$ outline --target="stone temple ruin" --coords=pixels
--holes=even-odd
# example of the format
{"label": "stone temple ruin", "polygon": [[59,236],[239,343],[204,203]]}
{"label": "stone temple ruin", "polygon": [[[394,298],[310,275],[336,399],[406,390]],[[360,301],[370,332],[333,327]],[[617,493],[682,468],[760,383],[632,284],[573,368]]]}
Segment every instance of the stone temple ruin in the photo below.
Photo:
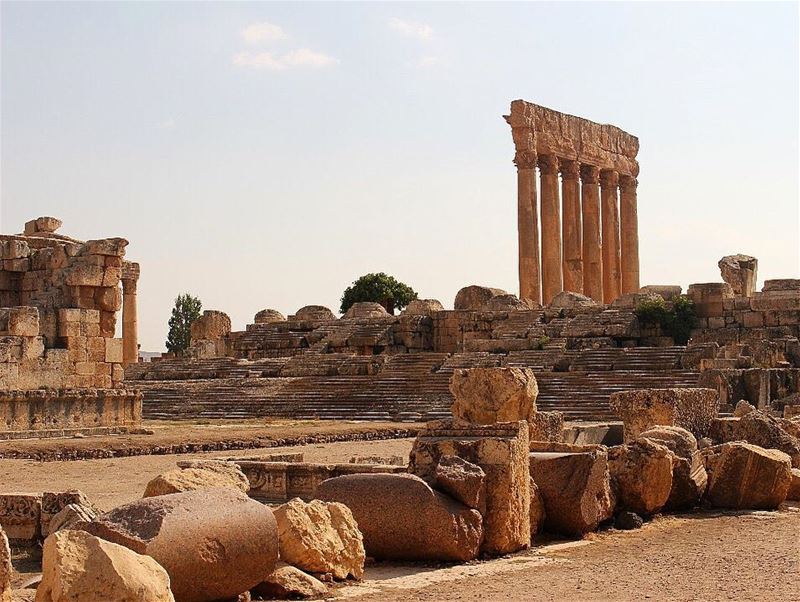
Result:
{"label": "stone temple ruin", "polygon": [[[757,259],[736,254],[720,259],[721,282],[691,284],[685,294],[697,314],[687,345],[678,344],[670,331],[638,310],[649,303],[668,309],[683,301],[681,286],[639,284],[636,190],[638,140],[622,131],[516,100],[507,119],[514,135],[519,187],[520,297],[495,288],[473,285],[460,289],[450,310],[435,300],[413,300],[398,317],[376,303],[355,303],[341,319],[324,306],[310,305],[287,317],[272,308],[259,311],[244,331],[234,331],[226,313],[210,309],[191,325],[191,346],[184,356],[165,355],[151,362],[136,361],[136,264],[123,260],[127,240],[112,238],[81,242],[56,233],[61,221],[43,217],[27,223],[23,235],[0,235],[0,407],[3,438],[118,433],[138,429],[142,419],[283,418],[382,420],[418,423],[408,457],[353,457],[350,462],[306,462],[300,451],[180,460],[175,468],[151,478],[141,498],[101,513],[80,490],[0,494],[0,602],[11,599],[11,545],[28,550],[43,547],[37,602],[81,602],[98,599],[179,602],[327,597],[330,582],[363,579],[367,560],[462,563],[516,553],[536,544],[538,533],[577,539],[602,528],[632,529],[662,512],[694,512],[700,509],[775,510],[800,494],[800,280],[768,280],[756,291]],[[535,167],[541,171],[541,246],[540,242]],[[116,339],[116,313],[122,308],[122,336]]]}
{"label": "stone temple ruin", "polygon": [[[136,342],[135,285],[139,271],[138,264],[123,260],[126,240],[119,238],[79,241],[56,233],[62,222],[52,217],[42,217],[27,223],[23,233],[18,235],[0,235],[0,375],[0,437],[8,438],[116,431],[137,427],[141,419],[141,393],[123,388],[123,364],[135,362],[138,353]],[[123,305],[123,339],[115,338],[116,314]]]}

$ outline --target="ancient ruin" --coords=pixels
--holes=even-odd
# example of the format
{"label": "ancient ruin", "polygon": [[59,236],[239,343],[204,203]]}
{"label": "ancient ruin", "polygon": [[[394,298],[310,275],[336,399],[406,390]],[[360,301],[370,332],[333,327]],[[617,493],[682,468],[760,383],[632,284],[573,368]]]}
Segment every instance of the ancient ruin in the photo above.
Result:
{"label": "ancient ruin", "polygon": [[[520,298],[547,305],[562,291],[581,293],[599,302],[611,303],[621,295],[637,292],[639,288],[639,251],[637,205],[638,139],[614,126],[600,124],[521,100],[511,102],[511,113],[504,117],[511,127],[515,150],[514,162],[517,168]],[[539,171],[540,188],[537,195],[536,167]]]}

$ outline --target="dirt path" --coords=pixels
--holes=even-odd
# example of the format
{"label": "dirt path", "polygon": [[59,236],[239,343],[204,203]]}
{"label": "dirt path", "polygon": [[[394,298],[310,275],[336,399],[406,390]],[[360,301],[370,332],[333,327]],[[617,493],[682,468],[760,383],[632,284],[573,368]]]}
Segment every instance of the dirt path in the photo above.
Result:
{"label": "dirt path", "polygon": [[639,530],[630,532],[611,531],[595,534],[588,541],[543,546],[521,555],[481,563],[427,571],[419,566],[413,574],[408,567],[380,565],[368,569],[363,585],[341,589],[338,596],[365,602],[438,601],[450,600],[482,602],[498,600],[551,601],[713,601],[717,600],[787,602],[800,600],[800,508],[795,506],[781,512],[759,512],[738,514],[702,514],[660,517]]}

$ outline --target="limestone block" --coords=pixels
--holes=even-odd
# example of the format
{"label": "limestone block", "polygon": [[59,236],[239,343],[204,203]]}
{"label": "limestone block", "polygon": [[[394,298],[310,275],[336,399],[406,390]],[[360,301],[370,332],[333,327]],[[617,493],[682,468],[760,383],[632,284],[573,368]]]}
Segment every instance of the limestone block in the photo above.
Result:
{"label": "limestone block", "polygon": [[689,432],[679,427],[667,426],[656,426],[644,432],[641,436],[667,448],[674,454],[672,461],[672,485],[668,499],[664,507],[665,510],[689,510],[698,504],[707,484],[707,475],[702,457],[698,452],[698,446],[695,437]]}
{"label": "limestone block", "polygon": [[231,332],[231,322],[229,316],[223,312],[211,310],[205,310],[202,315],[191,324],[191,337],[192,341],[207,340],[216,340],[222,338]]}
{"label": "limestone block", "polygon": [[36,602],[87,602],[95,600],[113,600],[117,602],[174,602],[167,573],[154,559],[134,552],[125,547],[106,541],[82,531],[65,530],[48,537],[44,544],[42,566],[42,581],[37,589]]}
{"label": "limestone block", "polygon": [[325,481],[317,488],[317,497],[324,501],[343,503],[350,509],[362,534],[366,554],[377,559],[400,560],[425,560],[463,562],[475,559],[478,555],[483,535],[482,518],[478,511],[471,509],[443,494],[436,492],[420,478],[407,474],[357,474],[337,477]]}
{"label": "limestone block", "polygon": [[280,566],[266,580],[251,590],[252,594],[266,600],[287,599],[315,600],[324,598],[328,596],[328,589],[324,583],[292,566]]}
{"label": "limestone block", "polygon": [[612,485],[616,495],[618,508],[632,511],[642,516],[648,516],[659,512],[667,502],[672,488],[672,453],[665,447],[645,438],[639,438],[628,444],[611,447],[608,452],[608,459]]}
{"label": "limestone block", "polygon": [[365,553],[362,535],[349,508],[341,503],[313,500],[307,504],[297,497],[275,509],[274,515],[277,521],[280,546],[280,556],[282,560],[307,572],[324,574],[329,573],[336,579],[343,580],[351,576],[356,579],[361,579],[364,571]]}
{"label": "limestone block", "polygon": [[718,263],[723,280],[730,285],[735,295],[741,297],[750,297],[755,290],[756,286],[758,260],[755,257],[739,254],[722,257]]}
{"label": "limestone block", "polygon": [[108,266],[104,268],[102,284],[103,287],[116,287],[119,285],[121,278],[121,267]]}
{"label": "limestone block", "polygon": [[574,537],[583,537],[586,533],[596,530],[599,524],[613,516],[614,502],[611,490],[607,453],[602,447],[583,451],[542,451],[530,453],[529,458],[531,476],[536,484],[543,500],[545,512],[544,529],[548,531]]}
{"label": "limestone block", "polygon": [[406,306],[402,313],[409,316],[415,315],[430,316],[437,312],[445,310],[443,306],[437,299],[414,299]]}
{"label": "limestone block", "polygon": [[11,560],[11,552],[8,539],[1,526],[0,529],[0,602],[11,602],[11,582],[13,571]]}
{"label": "limestone block", "polygon": [[679,285],[647,285],[640,288],[640,292],[651,293],[657,294],[667,301],[674,300],[682,294],[682,287]]}
{"label": "limestone block", "polygon": [[529,418],[530,441],[540,441],[559,442],[563,441],[564,417],[562,412],[556,411],[535,411]]}
{"label": "limestone block", "polygon": [[486,511],[486,474],[480,467],[457,456],[445,456],[440,458],[434,473],[435,481],[435,488],[449,495],[470,508],[479,510],[483,515]]}
{"label": "limestone block", "polygon": [[419,434],[410,452],[409,472],[435,483],[435,471],[442,458],[448,456],[457,456],[481,468],[486,476],[486,511],[483,516],[484,541],[482,547],[483,552],[494,555],[510,553],[527,547],[530,542],[530,530],[529,513],[530,503],[528,453],[529,444],[527,422],[499,423],[488,426],[476,426],[457,419],[429,423]]}
{"label": "limestone block", "polygon": [[786,500],[800,501],[800,469],[794,467],[791,471],[791,481],[787,496]]}
{"label": "limestone block", "polygon": [[708,484],[704,498],[711,506],[738,509],[775,509],[786,499],[792,481],[791,460],[786,454],[777,450],[765,449],[748,443],[732,442],[702,449],[700,452],[703,458],[708,475]]}
{"label": "limestone block", "polygon": [[641,433],[640,437],[649,439],[655,443],[665,446],[676,455],[681,458],[690,459],[698,449],[697,439],[688,431],[680,427],[672,426],[655,426]]}
{"label": "limestone block", "polygon": [[39,313],[37,307],[27,306],[12,307],[8,310],[7,321],[7,330],[9,335],[15,336],[34,337],[39,335]]}
{"label": "limestone block", "polygon": [[108,338],[103,339],[105,347],[104,361],[108,363],[122,363],[123,359],[123,339],[119,338]]}
{"label": "limestone block", "polygon": [[530,484],[530,488],[531,492],[530,497],[530,512],[531,534],[532,539],[543,527],[546,516],[544,501],[539,489],[531,477]]}
{"label": "limestone block", "polygon": [[125,248],[128,244],[128,241],[122,238],[105,238],[107,239],[90,240],[85,242],[81,250],[80,254],[85,256],[92,255],[97,255],[123,257],[125,253]]}
{"label": "limestone block", "polygon": [[3,269],[9,272],[26,272],[30,270],[30,258],[19,258],[17,259],[5,259],[3,262]]}
{"label": "limestone block", "polygon": [[94,300],[99,309],[106,311],[119,311],[122,306],[122,294],[118,286],[105,286],[95,290]]}
{"label": "limestone block", "polygon": [[287,321],[284,315],[278,311],[273,309],[264,309],[255,314],[254,321],[255,324],[266,324]]}
{"label": "limestone block", "polygon": [[32,543],[38,540],[41,532],[40,528],[42,497],[37,494],[11,493],[7,494],[0,494],[0,525],[12,542]]}
{"label": "limestone block", "polygon": [[500,294],[492,297],[481,307],[481,311],[492,312],[524,311],[539,308],[538,304],[534,305],[534,303],[527,299],[519,299],[515,294]]}
{"label": "limestone block", "polygon": [[734,294],[730,285],[726,283],[704,283],[700,284],[691,284],[687,291],[687,296],[693,301],[697,317],[701,318],[718,317],[724,315],[724,299],[734,299]]}
{"label": "limestone block", "polygon": [[769,280],[765,280],[762,290],[763,292],[784,291],[800,291],[800,279],[771,279]]}
{"label": "limestone block", "polygon": [[48,525],[47,535],[51,535],[58,531],[66,529],[81,529],[87,524],[96,518],[97,514],[94,508],[80,504],[69,504],[51,518]]}
{"label": "limestone block", "polygon": [[451,408],[454,416],[475,424],[490,424],[520,420],[529,420],[536,410],[535,400],[538,394],[538,388],[533,371],[527,368],[474,368],[455,370],[450,380],[450,390],[454,397],[454,402]]}
{"label": "limestone block", "polygon": [[26,222],[24,226],[24,234],[29,235],[39,233],[54,233],[61,227],[63,222],[57,218],[49,216],[43,216]]}
{"label": "limestone block", "polygon": [[147,498],[124,505],[100,516],[86,527],[90,533],[150,556],[165,568],[170,578],[172,592],[178,600],[189,602],[207,602],[234,597],[262,582],[273,572],[278,559],[278,539],[276,522],[270,508],[232,489],[208,489]]}
{"label": "limestone block", "polygon": [[191,468],[171,470],[156,477],[147,484],[143,497],[145,498],[204,489],[227,488],[247,493],[249,489],[249,482],[243,473],[231,465],[231,472],[216,471],[203,468]]}
{"label": "limestone block", "polygon": [[103,267],[83,262],[74,262],[66,272],[65,283],[70,286],[85,286],[98,287],[103,286],[104,271]]}
{"label": "limestone block", "polygon": [[715,441],[722,443],[734,441],[744,441],[768,449],[775,449],[784,452],[791,458],[792,466],[800,469],[800,440],[786,432],[776,418],[765,412],[756,410],[740,418],[720,418],[712,421],[709,436]]}
{"label": "limestone block", "polygon": [[505,290],[476,285],[470,285],[459,290],[455,298],[454,305],[454,310],[479,310],[494,296],[508,294]]}
{"label": "limestone block", "polygon": [[7,260],[14,260],[27,258],[31,255],[31,250],[27,241],[11,239],[1,242],[2,246],[0,249],[2,253],[2,259]]}
{"label": "limestone block", "polygon": [[372,302],[357,302],[352,305],[342,317],[350,319],[357,318],[376,318],[385,317],[389,315],[385,308],[378,303]]}
{"label": "limestone block", "polygon": [[327,307],[316,305],[309,305],[299,309],[293,317],[296,320],[301,321],[316,322],[331,321],[336,320],[335,314]]}
{"label": "limestone block", "polygon": [[42,495],[41,519],[40,520],[42,537],[50,534],[50,526],[51,520],[67,506],[71,504],[83,507],[96,514],[96,510],[88,498],[80,491],[80,490],[74,489],[69,491],[59,492],[44,492]]}
{"label": "limestone block", "polygon": [[683,389],[646,389],[620,392],[610,395],[610,407],[623,420],[625,441],[633,440],[646,430],[656,425],[679,426],[689,431],[696,437],[703,437],[707,435],[712,419],[718,415],[719,407],[718,393],[714,389],[692,388]]}

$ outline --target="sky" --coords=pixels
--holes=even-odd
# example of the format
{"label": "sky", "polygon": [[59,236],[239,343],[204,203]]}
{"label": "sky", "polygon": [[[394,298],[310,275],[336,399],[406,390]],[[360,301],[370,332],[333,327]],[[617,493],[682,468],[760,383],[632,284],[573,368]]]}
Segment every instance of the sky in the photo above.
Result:
{"label": "sky", "polygon": [[126,257],[141,264],[138,303],[141,350],[162,351],[174,296],[187,291],[200,297],[204,308],[226,311],[239,331],[264,307],[290,314],[306,304],[322,304],[337,310],[343,289],[363,273],[384,271],[411,285],[422,298],[438,298],[449,308],[459,287],[478,283],[517,292],[516,177],[510,131],[502,116],[518,98],[624,129],[640,138],[639,205],[641,284],[683,284],[721,280],[716,263],[723,255],[742,252],[759,258],[759,278],[799,277],[798,222],[798,3],[687,3],[613,2],[458,3],[4,2],[0,6],[0,232],[15,233],[31,218],[48,214],[63,219],[62,233],[82,239],[121,236],[130,240]]}

